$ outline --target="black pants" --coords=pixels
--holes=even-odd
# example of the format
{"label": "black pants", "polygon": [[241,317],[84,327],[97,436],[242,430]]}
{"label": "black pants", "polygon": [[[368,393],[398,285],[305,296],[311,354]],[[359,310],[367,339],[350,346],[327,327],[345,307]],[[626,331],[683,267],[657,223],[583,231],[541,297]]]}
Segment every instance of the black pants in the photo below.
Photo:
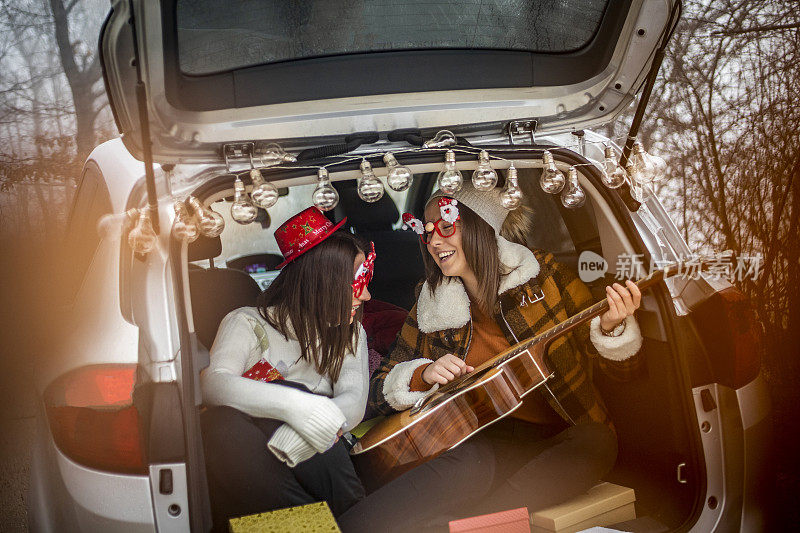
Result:
{"label": "black pants", "polygon": [[375,491],[345,512],[338,520],[343,532],[424,531],[447,531],[447,523],[451,520],[526,506],[532,512],[564,501],[584,493],[610,471],[616,459],[617,447],[615,434],[604,424],[582,424],[565,429],[535,425],[510,419],[498,422],[456,448],[408,472]]}
{"label": "black pants", "polygon": [[216,531],[228,531],[227,520],[233,517],[321,501],[327,501],[334,515],[338,516],[364,496],[364,489],[355,471],[346,446],[341,439],[330,449],[291,468],[274,456],[267,446],[270,437],[282,422],[270,419],[254,418],[231,407],[219,406],[209,408],[200,415],[214,525]]}

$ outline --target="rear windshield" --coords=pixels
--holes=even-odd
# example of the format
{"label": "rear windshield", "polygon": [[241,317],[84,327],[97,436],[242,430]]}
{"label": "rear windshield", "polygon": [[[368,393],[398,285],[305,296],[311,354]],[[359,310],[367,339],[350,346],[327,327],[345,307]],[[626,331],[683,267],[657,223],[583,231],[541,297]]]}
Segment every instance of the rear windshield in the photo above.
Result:
{"label": "rear windshield", "polygon": [[186,74],[203,75],[270,63],[324,56],[372,52],[433,49],[470,49],[523,51],[541,53],[560,53],[574,51],[589,43],[599,28],[608,0],[262,0],[178,0],[176,12],[180,69]]}

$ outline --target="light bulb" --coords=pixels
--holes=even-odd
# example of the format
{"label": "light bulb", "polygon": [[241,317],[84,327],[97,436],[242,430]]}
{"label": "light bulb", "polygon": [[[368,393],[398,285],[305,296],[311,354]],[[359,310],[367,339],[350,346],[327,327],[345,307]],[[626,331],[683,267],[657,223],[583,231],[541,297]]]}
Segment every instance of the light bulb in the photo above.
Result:
{"label": "light bulb", "polygon": [[[650,193],[648,184],[643,184],[633,179],[630,189],[630,194],[633,199],[641,203],[644,203]],[[632,176],[635,171],[633,165],[629,160],[627,167],[628,174]]]}
{"label": "light bulb", "polygon": [[189,215],[188,210],[184,202],[176,200],[173,205],[175,216],[172,228],[172,233],[175,238],[179,240],[186,240],[190,243],[195,241],[199,236],[199,229],[194,219]]}
{"label": "light bulb", "polygon": [[586,200],[586,196],[578,181],[577,170],[574,166],[569,168],[568,174],[567,187],[561,192],[561,201],[565,208],[577,208],[583,206]]}
{"label": "light bulb", "polygon": [[255,155],[261,161],[264,166],[272,166],[284,163],[293,163],[297,161],[296,157],[285,152],[281,146],[275,143],[272,143],[265,146],[258,146]]}
{"label": "light bulb", "polygon": [[237,176],[234,183],[234,200],[231,207],[231,216],[233,220],[241,224],[248,224],[254,221],[258,214],[258,208],[255,206],[247,195],[244,184],[239,176]]}
{"label": "light bulb", "polygon": [[518,181],[517,170],[512,163],[508,170],[506,181],[507,183],[505,190],[500,195],[500,202],[503,207],[509,210],[514,210],[522,203],[522,192],[518,185]]}
{"label": "light bulb", "polygon": [[458,142],[455,136],[450,130],[440,130],[434,137],[434,138],[427,141],[423,144],[423,148],[439,148],[451,146],[455,145]]}
{"label": "light bulb", "polygon": [[363,158],[360,168],[362,176],[358,184],[358,194],[361,199],[370,203],[375,202],[381,199],[384,193],[384,189],[383,185],[375,175],[369,162]]}
{"label": "light bulb", "polygon": [[388,172],[386,180],[389,187],[393,190],[398,192],[407,190],[410,186],[413,179],[413,173],[408,167],[400,165],[392,153],[388,153],[383,156],[384,163],[387,165]]}
{"label": "light bulb", "polygon": [[633,145],[633,152],[630,159],[632,164],[633,171],[631,177],[637,182],[641,184],[649,183],[654,180],[656,172],[656,168],[651,158],[645,151],[641,142],[635,141]]}
{"label": "light bulb", "polygon": [[260,170],[254,168],[250,170],[250,176],[253,187],[251,193],[252,202],[258,207],[265,209],[272,207],[277,203],[279,196],[278,189],[271,183],[264,180]]}
{"label": "light bulb", "polygon": [[456,167],[456,158],[454,150],[448,150],[446,153],[444,168],[438,175],[437,178],[439,187],[445,194],[452,194],[460,190],[463,185],[463,175]]}
{"label": "light bulb", "polygon": [[668,166],[665,159],[659,156],[651,154],[648,154],[654,167],[654,181],[659,181],[667,177],[667,173]]}
{"label": "light bulb", "polygon": [[197,198],[190,196],[188,202],[195,214],[201,234],[211,238],[218,237],[224,229],[225,223],[223,217],[211,209],[204,206]]}
{"label": "light bulb", "polygon": [[128,243],[135,254],[146,254],[154,249],[157,241],[157,237],[153,229],[148,208],[144,208],[139,211],[139,217],[135,227],[130,232],[128,236]]}
{"label": "light bulb", "polygon": [[472,182],[476,190],[483,191],[487,191],[491,190],[496,186],[498,179],[497,172],[491,167],[489,155],[486,150],[482,150],[479,154],[479,164],[472,176]]}
{"label": "light bulb", "polygon": [[339,201],[339,195],[335,188],[332,187],[327,169],[323,167],[318,169],[318,185],[312,195],[313,204],[321,211],[329,211],[335,208]]}
{"label": "light bulb", "polygon": [[622,167],[618,163],[613,148],[607,144],[605,147],[605,155],[602,167],[603,169],[603,173],[602,180],[605,186],[612,189],[620,188],[625,182],[626,174]]}
{"label": "light bulb", "polygon": [[540,179],[540,185],[543,190],[544,191],[551,194],[557,194],[563,190],[566,179],[564,175],[556,166],[551,152],[545,149],[542,156],[543,166],[543,170]]}

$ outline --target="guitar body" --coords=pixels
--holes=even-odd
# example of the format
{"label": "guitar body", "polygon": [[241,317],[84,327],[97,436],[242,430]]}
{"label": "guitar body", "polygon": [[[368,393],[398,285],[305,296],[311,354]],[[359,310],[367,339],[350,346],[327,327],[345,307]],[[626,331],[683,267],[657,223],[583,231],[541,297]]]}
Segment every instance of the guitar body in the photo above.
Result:
{"label": "guitar body", "polygon": [[[351,453],[360,456],[380,481],[384,483],[456,446],[487,426],[511,413],[521,405],[524,396],[543,383],[550,375],[543,359],[546,346],[533,344],[515,356],[496,366],[485,364],[445,388],[430,395],[420,410],[411,409],[389,416],[374,426],[356,443]],[[495,359],[512,352],[519,347],[512,347]]]}

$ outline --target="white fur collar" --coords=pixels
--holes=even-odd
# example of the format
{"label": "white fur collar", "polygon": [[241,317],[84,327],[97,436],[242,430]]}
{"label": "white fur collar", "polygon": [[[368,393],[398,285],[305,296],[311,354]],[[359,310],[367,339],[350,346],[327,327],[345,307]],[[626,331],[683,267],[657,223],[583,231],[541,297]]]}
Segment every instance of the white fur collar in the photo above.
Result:
{"label": "white fur collar", "polygon": [[[469,298],[460,278],[446,278],[437,289],[435,294],[431,294],[428,283],[424,282],[417,305],[417,320],[420,331],[426,333],[461,327],[470,321]],[[500,261],[505,269],[509,269],[510,273],[501,277],[498,294],[502,294],[529,281],[539,274],[540,266],[534,255],[527,247],[507,241],[498,235],[497,240]]]}

